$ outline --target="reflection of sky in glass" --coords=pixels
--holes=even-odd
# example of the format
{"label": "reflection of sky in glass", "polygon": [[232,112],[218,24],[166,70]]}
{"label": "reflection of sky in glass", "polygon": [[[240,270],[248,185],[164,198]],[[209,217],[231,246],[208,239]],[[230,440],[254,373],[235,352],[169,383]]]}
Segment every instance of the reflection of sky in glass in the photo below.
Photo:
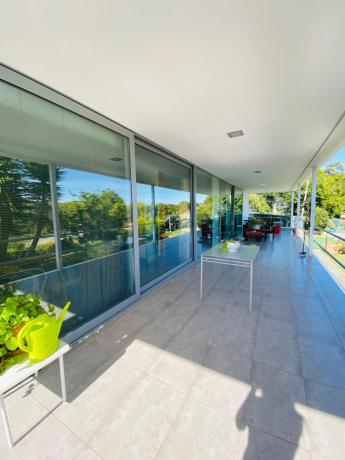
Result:
{"label": "reflection of sky in glass", "polygon": [[203,202],[209,195],[198,193],[196,195],[196,203],[198,204]]}
{"label": "reflection of sky in glass", "polygon": [[[130,180],[126,179],[108,176],[100,174],[71,169],[63,168],[63,174],[58,183],[60,190],[59,202],[66,202],[80,199],[81,192],[98,193],[108,189],[114,190],[128,205],[131,200]],[[190,193],[178,190],[155,186],[155,199],[156,203],[162,203],[177,204],[182,201],[190,201]],[[151,185],[137,183],[138,201],[147,204],[151,204]]]}
{"label": "reflection of sky in glass", "polygon": [[58,200],[64,202],[80,199],[80,192],[99,193],[108,189],[115,191],[126,203],[130,203],[131,198],[130,183],[128,179],[119,178],[72,169],[62,168],[63,174],[58,183],[58,188],[59,186],[61,195]]}
{"label": "reflection of sky in glass", "polygon": [[[155,200],[156,203],[177,204],[183,201],[190,202],[190,193],[188,192],[156,186],[154,186]],[[151,204],[152,194],[151,185],[144,184],[138,183],[137,188],[138,202],[144,203],[149,205]]]}

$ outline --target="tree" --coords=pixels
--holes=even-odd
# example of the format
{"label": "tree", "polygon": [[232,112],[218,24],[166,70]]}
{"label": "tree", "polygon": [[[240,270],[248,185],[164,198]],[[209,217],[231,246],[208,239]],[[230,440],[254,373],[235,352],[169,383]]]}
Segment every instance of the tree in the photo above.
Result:
{"label": "tree", "polygon": [[197,208],[197,224],[200,228],[202,221],[206,219],[207,220],[211,219],[212,215],[213,207],[213,202],[212,195],[207,195],[201,203],[198,203]]}
{"label": "tree", "polygon": [[[28,254],[34,254],[35,250],[44,230],[48,230],[52,231],[51,200],[51,190],[49,168],[47,165],[31,162],[24,162],[26,181],[26,186],[28,195],[28,199],[30,203],[30,215],[32,228],[35,228],[35,233],[28,251]],[[58,185],[63,173],[58,167],[56,170],[56,179]],[[57,185],[57,193],[59,198],[60,191]]]}
{"label": "tree", "polygon": [[322,229],[326,228],[328,224],[329,218],[328,212],[324,209],[319,207],[316,207],[315,210],[315,225],[320,228]]}
{"label": "tree", "polygon": [[341,162],[337,162],[333,164],[329,164],[324,170],[325,174],[328,175],[341,174],[345,174],[345,170],[344,166]]}
{"label": "tree", "polygon": [[127,217],[128,210],[124,201],[117,193],[110,189],[97,193],[81,192],[80,199],[67,202],[63,202],[59,204],[60,218],[60,222],[63,232],[70,233],[77,235],[81,233],[85,234],[90,240],[103,239],[105,234],[108,236],[110,231],[117,232],[124,227]]}
{"label": "tree", "polygon": [[266,197],[262,194],[250,194],[249,197],[249,201],[250,211],[255,213],[259,213],[266,214],[271,213],[271,208],[267,202]]}

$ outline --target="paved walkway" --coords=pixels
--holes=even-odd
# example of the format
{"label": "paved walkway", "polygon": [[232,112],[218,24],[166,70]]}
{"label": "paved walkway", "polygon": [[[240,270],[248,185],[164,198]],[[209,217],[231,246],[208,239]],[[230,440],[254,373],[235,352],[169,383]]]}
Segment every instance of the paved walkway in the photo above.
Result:
{"label": "paved walkway", "polygon": [[39,382],[30,382],[8,398],[9,415],[17,444],[12,451],[6,450],[4,435],[0,432],[1,459],[139,459],[209,459],[312,460],[345,459],[345,297],[317,260],[299,259],[296,239],[287,232],[262,246],[260,283],[256,286],[253,313],[248,310],[248,273],[242,269],[216,266],[206,268],[207,295],[199,302],[199,266],[191,266],[139,301],[77,347],[67,355],[66,372],[69,402],[60,405],[58,370],[53,366],[39,376]]}

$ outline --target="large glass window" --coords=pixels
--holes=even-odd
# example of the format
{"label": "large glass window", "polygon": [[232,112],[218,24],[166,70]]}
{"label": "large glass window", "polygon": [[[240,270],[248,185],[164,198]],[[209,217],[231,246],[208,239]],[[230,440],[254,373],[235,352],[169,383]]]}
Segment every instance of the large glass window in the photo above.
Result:
{"label": "large glass window", "polygon": [[234,199],[234,233],[237,238],[243,237],[242,221],[243,199],[243,193],[241,189],[235,188]]}
{"label": "large glass window", "polygon": [[228,239],[231,237],[231,186],[225,182],[221,181],[221,240]]}
{"label": "large glass window", "polygon": [[221,206],[222,202],[221,195],[221,181],[217,178],[207,173],[200,169],[197,169],[197,191],[196,195],[197,217],[197,254],[199,258],[202,253],[213,245],[219,243],[221,238]]}
{"label": "large glass window", "polygon": [[170,270],[191,259],[191,245],[192,241],[190,213],[191,193],[191,172],[190,168],[151,151],[139,145],[136,145],[137,191],[138,226],[140,250],[140,273],[141,285],[144,286]]}
{"label": "large glass window", "polygon": [[[15,280],[19,290],[41,294],[44,299],[60,307],[68,300],[73,301],[63,326],[65,332],[77,327],[109,309],[134,294],[134,265],[129,148],[128,138],[16,87],[0,82],[0,184],[0,274],[2,283]],[[58,204],[53,217],[54,203]]]}

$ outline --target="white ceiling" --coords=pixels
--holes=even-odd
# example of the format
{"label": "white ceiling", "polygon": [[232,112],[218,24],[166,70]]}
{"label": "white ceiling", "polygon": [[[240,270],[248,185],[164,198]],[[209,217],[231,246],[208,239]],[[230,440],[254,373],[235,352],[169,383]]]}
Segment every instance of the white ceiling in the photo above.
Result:
{"label": "white ceiling", "polygon": [[[0,60],[80,101],[170,150],[244,189],[255,190],[289,190],[311,160],[335,125],[345,108],[345,0],[218,0],[214,1],[196,0],[117,0],[61,0],[57,2],[42,0],[0,0]],[[345,141],[345,124],[343,120],[313,161],[317,165],[328,159]],[[239,129],[244,129],[245,137],[229,139],[225,133]],[[262,174],[254,175],[252,171],[262,169]]]}

